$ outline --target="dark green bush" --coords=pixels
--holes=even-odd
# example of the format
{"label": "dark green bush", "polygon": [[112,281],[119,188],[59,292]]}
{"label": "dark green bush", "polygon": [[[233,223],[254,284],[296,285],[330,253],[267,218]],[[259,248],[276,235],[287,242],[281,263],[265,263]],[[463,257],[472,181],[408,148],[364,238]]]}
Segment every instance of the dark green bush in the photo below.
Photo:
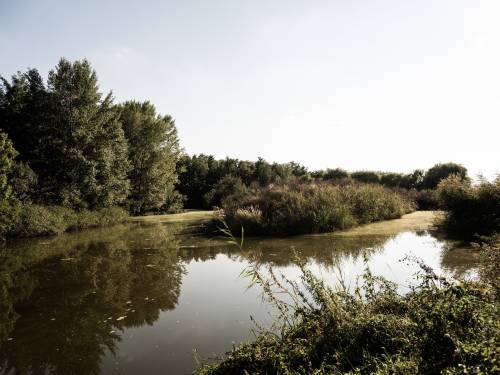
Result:
{"label": "dark green bush", "polygon": [[244,194],[228,197],[225,201],[223,207],[226,221],[233,230],[237,230],[243,226],[248,234],[292,234],[325,232],[348,228],[360,224],[381,220],[397,218],[413,209],[412,204],[393,191],[377,185],[354,185],[340,186],[325,184],[286,184],[253,189]]}
{"label": "dark green bush", "polygon": [[205,195],[205,200],[208,207],[220,207],[226,198],[232,195],[240,195],[246,193],[247,189],[246,185],[242,182],[241,178],[237,177],[229,176],[225,176],[216,184],[212,190]]}
{"label": "dark green bush", "polygon": [[415,198],[415,202],[419,210],[435,210],[439,208],[439,203],[438,194],[436,190],[425,189],[417,192]]}
{"label": "dark green bush", "polygon": [[345,170],[340,168],[337,168],[333,169],[327,169],[322,176],[323,180],[338,180],[345,179],[349,178],[349,173]]}
{"label": "dark green bush", "polygon": [[450,176],[441,182],[438,187],[439,201],[442,208],[447,211],[447,215],[445,225],[450,229],[463,235],[489,235],[500,231],[500,176],[496,178],[493,182],[483,180],[476,186],[471,185],[470,181],[461,179],[461,176]]}
{"label": "dark green bush", "polygon": [[69,208],[60,206],[46,206],[31,204],[24,204],[18,209],[19,213],[14,225],[7,232],[7,237],[31,237],[55,235],[60,234],[66,231],[77,230],[93,227],[106,226],[118,223],[123,222],[129,217],[125,210],[116,207],[106,208],[94,211],[86,210],[75,211]]}
{"label": "dark green bush", "polygon": [[443,180],[450,176],[455,175],[462,180],[468,180],[467,169],[462,165],[449,162],[451,163],[446,163],[436,164],[426,172],[423,178],[422,185],[423,189],[435,189],[439,184]]}
{"label": "dark green bush", "polygon": [[380,174],[376,172],[370,171],[356,171],[351,173],[351,178],[359,182],[366,183],[380,183]]}

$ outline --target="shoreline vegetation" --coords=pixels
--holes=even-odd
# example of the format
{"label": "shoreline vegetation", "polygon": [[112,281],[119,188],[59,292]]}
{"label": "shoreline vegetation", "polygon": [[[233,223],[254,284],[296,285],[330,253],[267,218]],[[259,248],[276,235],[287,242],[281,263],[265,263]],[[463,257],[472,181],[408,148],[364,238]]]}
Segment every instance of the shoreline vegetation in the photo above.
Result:
{"label": "shoreline vegetation", "polygon": [[182,151],[174,117],[160,114],[150,102],[127,101],[116,104],[111,94],[100,91],[96,72],[87,60],[69,61],[63,57],[45,79],[35,69],[19,72],[8,79],[0,76],[0,239],[58,234],[62,232],[112,224],[126,220],[127,215],[133,216],[178,213],[185,209],[205,209],[222,208],[233,231],[244,225],[248,234],[290,234],[315,233],[354,227],[364,223],[395,218],[413,210],[428,210],[443,209],[447,211],[447,227],[470,237],[497,232],[499,225],[499,180],[472,185],[464,166],[454,163],[439,163],[427,170],[418,169],[407,173],[372,171],[348,171],[338,168],[311,171],[299,163],[272,163],[260,158],[253,162],[228,157],[220,160],[210,155],[187,155]]}
{"label": "shoreline vegetation", "polygon": [[253,189],[227,197],[224,202],[221,212],[221,216],[233,232],[238,233],[243,227],[246,234],[254,235],[271,234],[303,234],[329,232],[351,228],[360,225],[377,221],[395,219],[415,210],[415,204],[397,193],[378,185],[354,185],[338,186],[326,184],[294,184],[270,186]]}
{"label": "shoreline vegetation", "polygon": [[262,288],[264,298],[273,305],[278,314],[271,329],[263,329],[256,324],[256,338],[254,342],[241,344],[214,363],[201,365],[197,373],[202,375],[251,374],[470,374],[493,374],[499,371],[498,339],[500,335],[500,323],[498,319],[500,274],[498,269],[500,252],[500,242],[497,237],[481,247],[483,260],[478,280],[451,280],[438,276],[428,267],[420,263],[421,270],[418,283],[406,294],[399,294],[396,285],[381,277],[374,276],[367,267],[362,277],[362,283],[352,292],[344,285],[334,290],[315,276],[297,254],[296,262],[301,271],[300,281],[283,279],[270,268],[266,270],[270,276],[264,277],[258,267],[250,267],[244,274],[251,279],[250,285]]}

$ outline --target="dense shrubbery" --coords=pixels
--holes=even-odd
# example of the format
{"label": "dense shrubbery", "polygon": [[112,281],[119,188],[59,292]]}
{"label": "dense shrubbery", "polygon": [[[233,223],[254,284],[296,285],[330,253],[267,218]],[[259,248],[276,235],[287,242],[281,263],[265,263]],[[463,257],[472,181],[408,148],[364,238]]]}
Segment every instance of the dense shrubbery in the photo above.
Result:
{"label": "dense shrubbery", "polygon": [[[183,156],[180,160],[178,165],[179,181],[177,185],[178,191],[186,197],[186,208],[210,208],[215,205],[219,205],[222,198],[217,192],[223,192],[220,187],[224,186],[228,187],[230,182],[234,185],[237,180],[247,187],[252,185],[265,186],[271,183],[283,183],[289,181],[309,179],[309,174],[306,168],[294,162],[281,164],[277,163],[269,163],[261,158],[254,162],[229,158],[218,160],[212,156],[200,154],[192,156]],[[215,201],[210,197],[214,195]]]}
{"label": "dense shrubbery", "polygon": [[340,186],[328,184],[301,184],[297,183],[254,188],[241,194],[237,194],[229,197],[224,201],[223,208],[226,222],[234,231],[243,226],[246,232],[252,234],[292,234],[325,232],[348,228],[360,224],[381,220],[397,218],[413,209],[413,205],[398,194],[378,185],[354,185]]}
{"label": "dense shrubbery", "polygon": [[445,223],[446,227],[458,233],[462,236],[466,235],[470,236],[475,234],[484,235],[490,235],[496,232],[500,232],[500,176],[496,178],[493,182],[483,180],[476,186],[471,185],[470,181],[462,179],[461,176],[451,176],[440,182],[437,190],[441,206],[447,213]]}
{"label": "dense shrubbery", "polygon": [[[372,276],[368,270],[365,274],[363,287],[352,293],[346,289],[334,290],[317,278],[301,264],[302,273],[301,282],[287,282],[273,275],[270,280],[264,279],[255,268],[248,272],[254,282],[260,285],[269,299],[281,314],[281,318],[273,330],[261,330],[255,342],[241,345],[226,355],[220,363],[204,366],[199,370],[200,374],[403,374],[494,374],[500,371],[497,343],[500,333],[500,322],[498,318],[498,278],[488,279],[491,266],[484,280],[455,282],[438,277],[423,265],[422,283],[405,295],[398,294],[395,285],[383,279]],[[488,249],[497,255],[494,270],[498,268],[498,255],[500,248],[496,246]]]}
{"label": "dense shrubbery", "polygon": [[[393,189],[406,196],[411,197],[419,209],[437,209],[437,200],[435,192],[435,183],[454,173],[459,173],[463,179],[467,180],[467,171],[463,166],[453,163],[437,164],[426,172],[418,169],[408,174],[383,172],[363,171],[348,172],[339,168],[314,171],[310,172],[304,167],[294,162],[281,164],[277,163],[269,163],[263,159],[254,162],[228,158],[219,161],[212,156],[200,154],[192,156],[183,156],[178,165],[179,181],[177,185],[178,191],[186,197],[186,208],[209,208],[219,205],[224,197],[214,192],[225,193],[221,189],[222,184],[228,187],[228,181],[236,179],[248,188],[258,186],[266,186],[272,183],[279,184],[314,181],[319,182],[323,181],[339,185],[346,185],[370,183],[377,184]],[[212,194],[217,198],[211,199]]]}
{"label": "dense shrubbery", "polygon": [[59,234],[68,231],[84,229],[93,227],[110,225],[126,221],[129,217],[127,212],[120,208],[114,207],[104,208],[92,211],[84,209],[76,211],[66,207],[58,206],[44,206],[32,204],[24,204],[18,210],[16,215],[12,219],[12,225],[4,235],[14,237],[30,237],[52,235]]}

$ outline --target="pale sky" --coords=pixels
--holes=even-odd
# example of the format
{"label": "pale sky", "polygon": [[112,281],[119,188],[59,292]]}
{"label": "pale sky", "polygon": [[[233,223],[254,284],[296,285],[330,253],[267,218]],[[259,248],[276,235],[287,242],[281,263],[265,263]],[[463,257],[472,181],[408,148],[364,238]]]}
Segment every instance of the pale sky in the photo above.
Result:
{"label": "pale sky", "polygon": [[151,101],[161,113],[175,117],[182,145],[189,154],[202,153],[253,160],[260,156],[270,161],[297,161],[312,169],[335,167],[405,172],[418,168],[428,168],[438,162],[452,161],[464,164],[473,176],[480,171],[489,177],[500,171],[500,0],[379,0],[281,1],[268,0],[140,1],[0,0],[0,74],[7,77],[19,70],[36,67],[44,76],[62,56],[72,60],[87,57],[97,71],[102,91],[112,90],[117,101],[132,99]]}

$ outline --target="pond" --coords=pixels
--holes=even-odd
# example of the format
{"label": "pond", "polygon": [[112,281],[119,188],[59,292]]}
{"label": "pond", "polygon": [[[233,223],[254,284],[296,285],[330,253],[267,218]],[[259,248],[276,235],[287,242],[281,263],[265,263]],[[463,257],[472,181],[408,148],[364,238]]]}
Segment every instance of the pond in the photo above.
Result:
{"label": "pond", "polygon": [[243,341],[253,340],[251,315],[262,326],[270,325],[272,307],[263,302],[259,288],[246,289],[250,281],[240,275],[251,263],[269,267],[293,280],[301,275],[291,259],[298,251],[314,272],[332,284],[339,283],[339,275],[351,288],[366,266],[365,258],[373,273],[384,276],[397,283],[399,290],[405,292],[419,268],[413,261],[401,261],[407,255],[416,256],[440,273],[473,277],[478,255],[470,249],[457,247],[430,229],[436,213],[417,212],[396,220],[378,223],[339,233],[281,238],[247,238],[242,249],[196,234],[197,222],[165,223],[157,221],[137,222],[48,238],[15,241],[0,250],[0,374],[28,373],[47,374],[190,374],[196,367],[196,360],[210,361]]}

